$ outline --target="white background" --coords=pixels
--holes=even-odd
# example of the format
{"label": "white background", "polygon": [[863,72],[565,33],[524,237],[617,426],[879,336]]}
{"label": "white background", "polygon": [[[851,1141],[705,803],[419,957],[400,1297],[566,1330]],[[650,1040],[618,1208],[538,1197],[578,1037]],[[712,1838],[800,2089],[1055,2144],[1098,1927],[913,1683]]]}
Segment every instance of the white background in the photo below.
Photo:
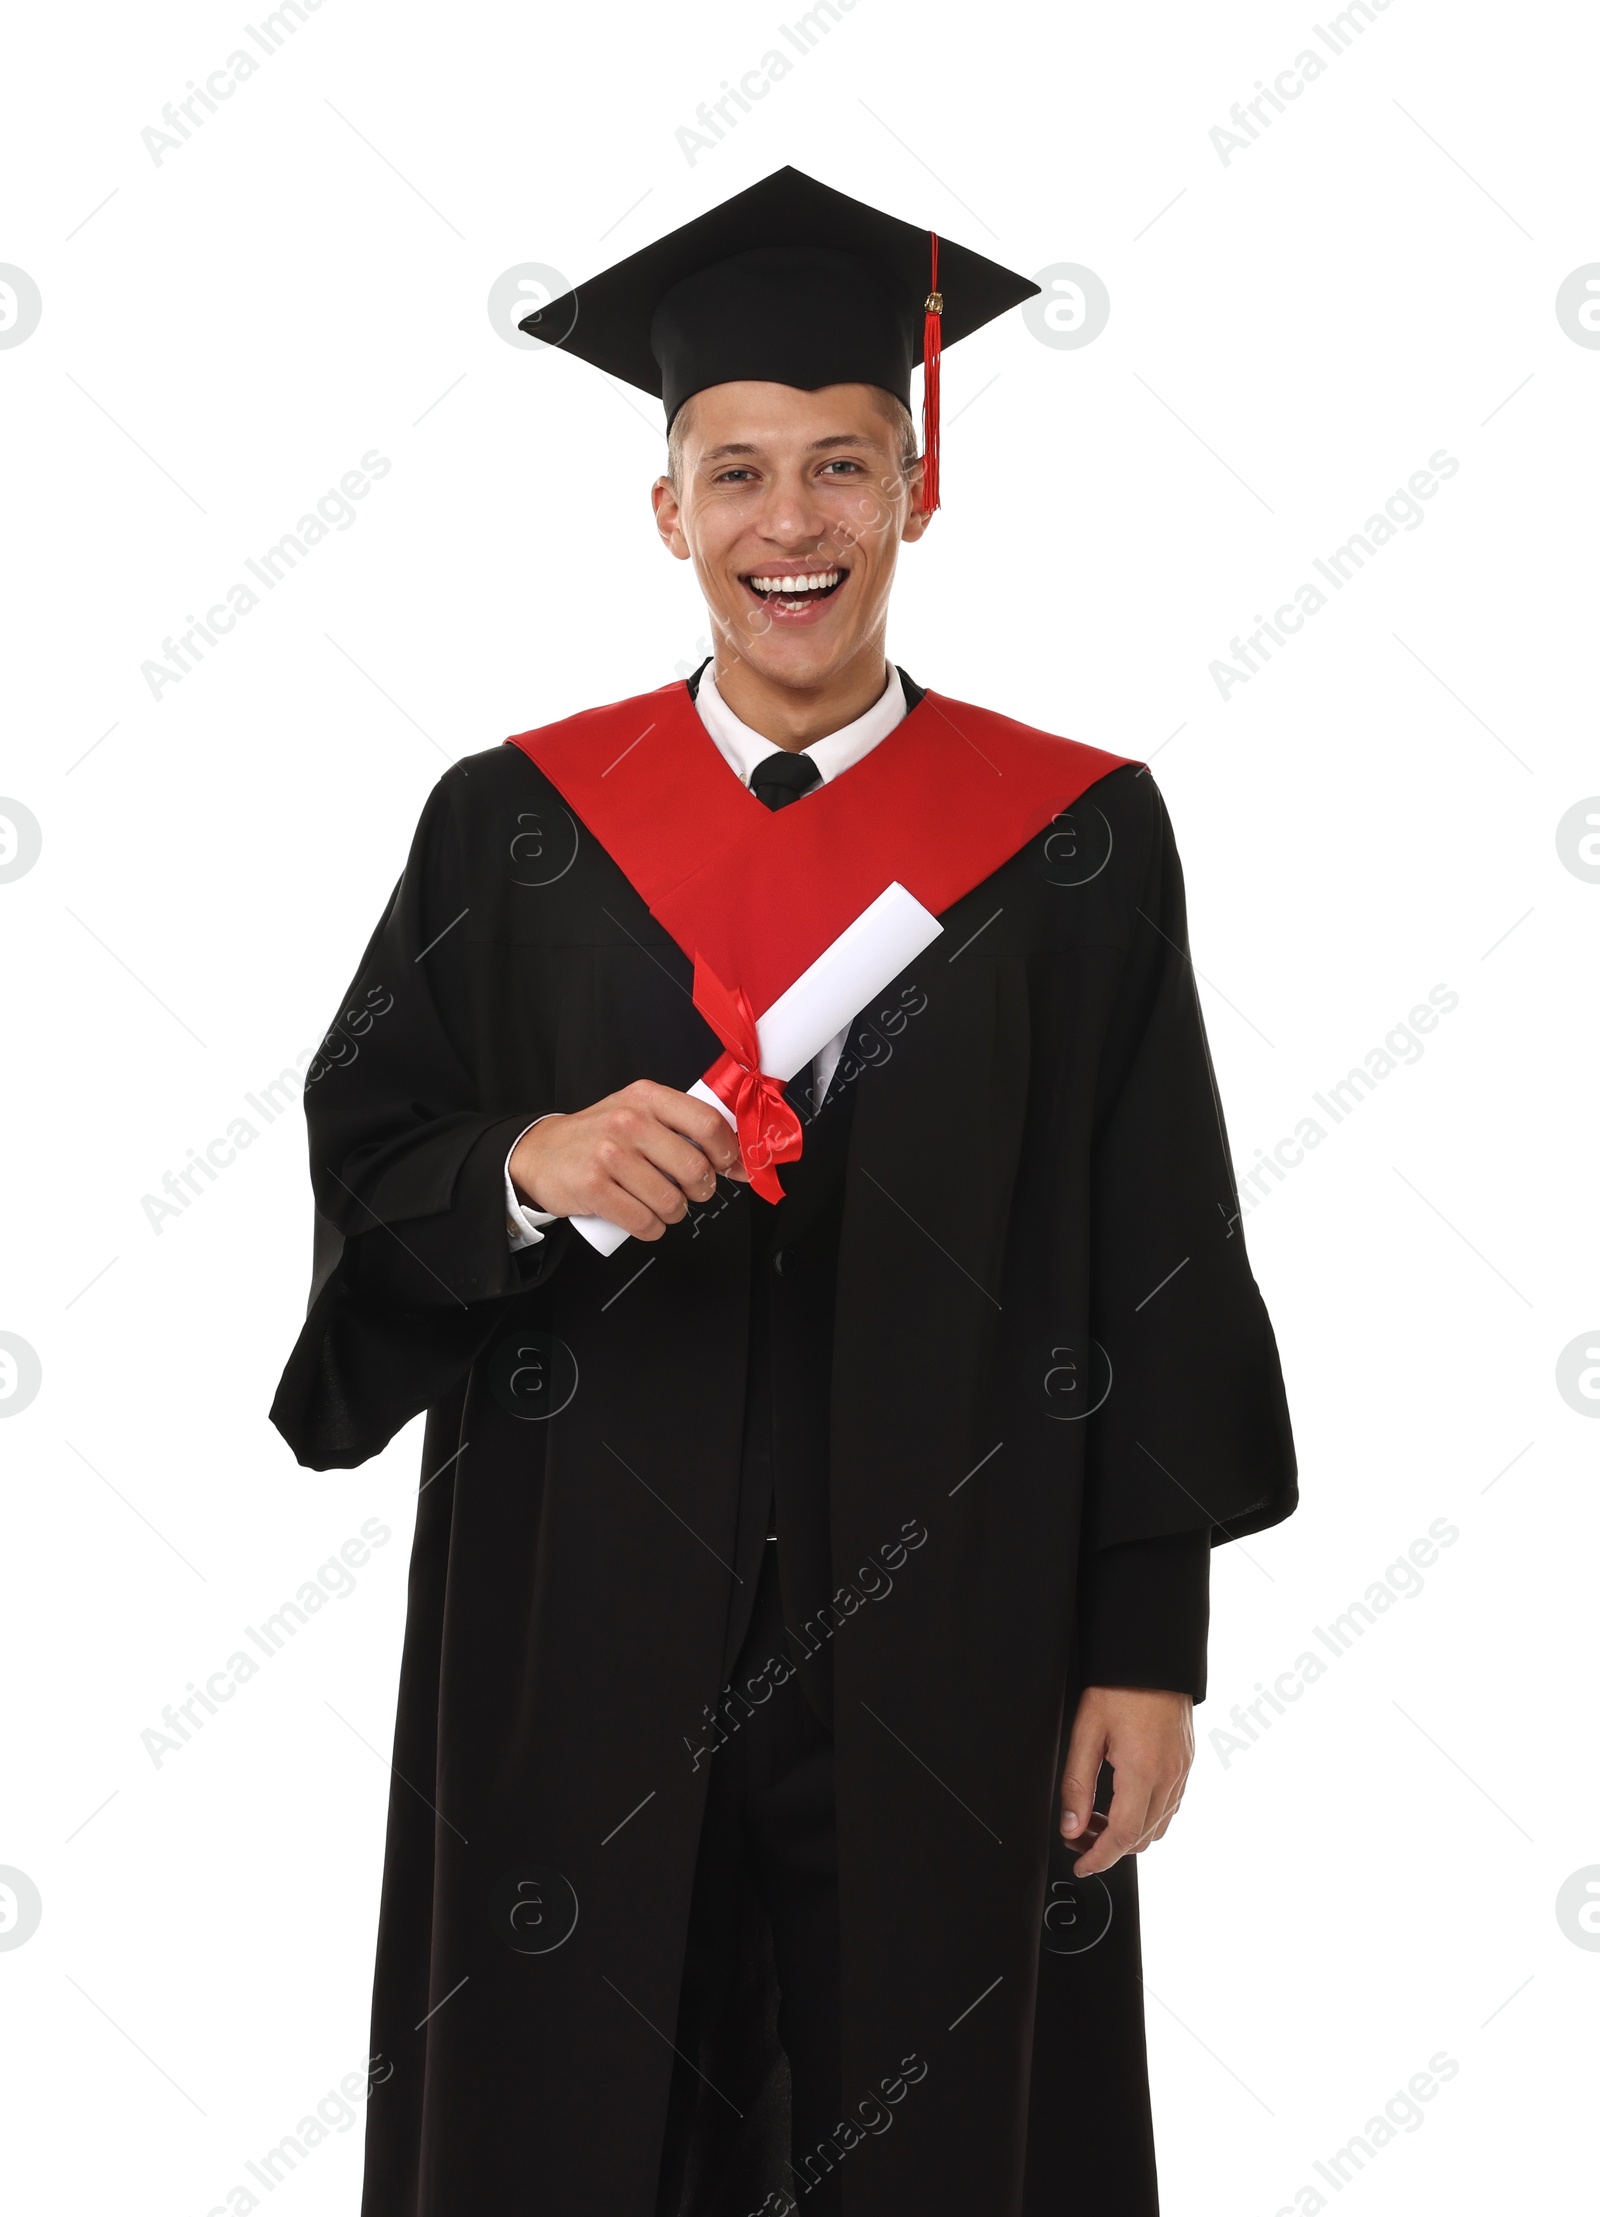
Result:
{"label": "white background", "polygon": [[[1012,314],[947,358],[944,513],[904,561],[889,644],[920,682],[1155,764],[1185,855],[1206,1013],[1241,1174],[1438,984],[1460,1006],[1251,1212],[1247,1240],[1280,1337],[1302,1464],[1303,1510],[1216,1561],[1211,1691],[1185,1813],[1144,1865],[1153,2082],[1168,2217],[1269,2217],[1337,2201],[1378,2213],[1587,2207],[1582,2138],[1600,1961],[1557,1925],[1557,1888],[1600,1856],[1592,1725],[1596,1427],[1556,1390],[1560,1351],[1600,1326],[1591,1116],[1599,888],[1562,864],[1556,824],[1600,786],[1593,680],[1596,352],[1557,323],[1557,286],[1599,255],[1588,12],[1395,1],[1226,164],[1208,134],[1315,41],[1310,9],[965,9],[860,0],[755,108],[691,163],[674,133],[773,46],[795,10],[326,5],[159,165],[140,133],[245,41],[232,8],[26,10],[9,33],[0,254],[40,287],[40,327],[0,359],[4,425],[5,754],[0,787],[41,822],[42,859],[0,892],[10,1113],[0,1324],[38,1352],[43,1388],[4,1428],[4,1864],[38,1886],[44,1921],[0,1962],[10,2206],[205,2217],[363,2056],[418,1429],[358,1473],[301,1472],[264,1417],[306,1298],[311,1221],[298,1108],[268,1125],[243,1102],[317,1040],[396,876],[422,799],[448,760],[698,661],[704,612],[649,528],[658,411],[575,363],[504,344],[485,312],[493,279],[531,260],[579,279],[786,162],[1030,272],[1073,261],[1109,288],[1110,324],[1089,347],[1052,348]],[[159,1769],[140,1737],[371,1517],[393,1534],[338,1600]],[[393,462],[356,515],[158,699],[140,670],[372,448]],[[1269,665],[1223,700],[1210,668],[1440,448],[1460,470]],[[1208,1739],[1441,1517],[1459,1540],[1243,1753]],[[1442,2050],[1460,2070],[1340,2196],[1313,2170]],[[300,2217],[357,2208],[359,2118],[272,2197]],[[258,1138],[158,1232],[143,1199],[243,1114]]]}

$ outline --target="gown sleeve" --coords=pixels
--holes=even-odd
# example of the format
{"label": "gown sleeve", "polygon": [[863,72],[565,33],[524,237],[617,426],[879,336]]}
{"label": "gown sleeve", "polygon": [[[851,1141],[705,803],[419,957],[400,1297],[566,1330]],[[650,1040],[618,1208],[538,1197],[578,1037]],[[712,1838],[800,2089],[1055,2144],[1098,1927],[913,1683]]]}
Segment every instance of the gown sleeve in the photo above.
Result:
{"label": "gown sleeve", "polygon": [[474,900],[455,809],[452,771],[439,782],[424,810],[401,878],[307,1076],[305,1098],[316,1218],[312,1301],[269,1414],[300,1462],[314,1468],[352,1468],[380,1450],[408,1420],[459,1384],[511,1298],[547,1281],[567,1251],[571,1226],[556,1222],[537,1243],[513,1251],[506,1235],[505,1169],[509,1149],[545,1103],[486,1103],[474,1078],[470,938],[462,927]]}
{"label": "gown sleeve", "polygon": [[[1101,1406],[1088,1423],[1085,1540],[1090,1553],[1199,1532],[1215,1545],[1280,1522],[1296,1507],[1296,1463],[1277,1346],[1248,1261],[1228,1142],[1190,960],[1182,870],[1165,804],[1147,771],[1136,780],[1146,832],[1126,955],[1101,1050],[1092,1141],[1090,1331],[1110,1376]],[[1160,1571],[1152,1573],[1149,1644],[1162,1638],[1161,1615],[1181,1606]],[[1112,1601],[1110,1585],[1085,1616],[1103,1626]],[[1203,1603],[1191,1574],[1188,1623]],[[1083,1574],[1092,1585],[1097,1566],[1086,1560]]]}
{"label": "gown sleeve", "polygon": [[1084,1685],[1185,1691],[1197,1704],[1206,1696],[1211,1534],[1198,1530],[1147,1540],[1125,1541],[1086,1555],[1079,1597],[1079,1675]]}

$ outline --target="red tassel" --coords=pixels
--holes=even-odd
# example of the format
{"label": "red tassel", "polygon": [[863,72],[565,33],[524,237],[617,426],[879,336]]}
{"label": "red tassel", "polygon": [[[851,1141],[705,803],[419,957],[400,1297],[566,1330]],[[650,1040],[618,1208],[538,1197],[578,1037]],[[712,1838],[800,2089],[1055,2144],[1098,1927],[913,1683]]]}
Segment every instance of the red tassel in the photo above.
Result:
{"label": "red tassel", "polygon": [[923,340],[924,394],[923,399],[923,476],[921,492],[921,510],[929,515],[940,506],[939,472],[941,327],[942,297],[938,289],[938,235],[930,232],[931,248],[930,290],[925,301]]}

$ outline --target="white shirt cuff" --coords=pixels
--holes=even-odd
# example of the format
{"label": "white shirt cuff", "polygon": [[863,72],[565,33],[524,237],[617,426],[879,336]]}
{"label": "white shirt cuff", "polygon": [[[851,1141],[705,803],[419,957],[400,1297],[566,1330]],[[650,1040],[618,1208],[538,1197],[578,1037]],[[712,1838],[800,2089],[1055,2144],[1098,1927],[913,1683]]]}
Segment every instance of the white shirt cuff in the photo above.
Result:
{"label": "white shirt cuff", "polygon": [[506,1208],[506,1228],[510,1251],[517,1252],[542,1242],[545,1227],[560,1220],[556,1215],[527,1207],[517,1195],[510,1175],[510,1161],[521,1138],[538,1123],[546,1119],[540,1117],[532,1121],[517,1137],[507,1155],[504,1176]]}

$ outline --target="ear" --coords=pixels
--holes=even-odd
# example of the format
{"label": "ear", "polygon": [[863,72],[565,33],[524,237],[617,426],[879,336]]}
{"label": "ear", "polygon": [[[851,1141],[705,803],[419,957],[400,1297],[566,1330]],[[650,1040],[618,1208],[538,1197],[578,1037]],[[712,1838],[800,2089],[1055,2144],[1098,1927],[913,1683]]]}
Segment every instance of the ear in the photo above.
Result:
{"label": "ear", "polygon": [[906,516],[900,535],[902,543],[914,543],[922,538],[933,518],[921,507],[921,496],[924,473],[923,459],[919,456],[906,472],[909,499]]}
{"label": "ear", "polygon": [[669,477],[663,475],[655,480],[651,489],[651,501],[659,536],[666,550],[680,560],[690,560],[690,549],[682,528],[681,517],[681,503]]}

